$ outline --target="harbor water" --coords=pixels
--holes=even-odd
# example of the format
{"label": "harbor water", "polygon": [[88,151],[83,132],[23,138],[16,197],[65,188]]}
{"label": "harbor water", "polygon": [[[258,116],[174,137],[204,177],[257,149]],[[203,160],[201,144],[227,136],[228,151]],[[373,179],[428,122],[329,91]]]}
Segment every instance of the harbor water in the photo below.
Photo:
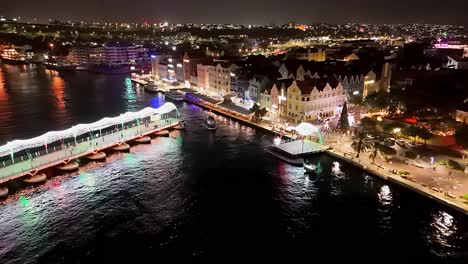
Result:
{"label": "harbor water", "polygon": [[[311,162],[318,166],[317,172],[310,175],[304,174],[304,168],[290,166],[266,153],[265,149],[273,140],[274,136],[221,116],[215,116],[218,126],[217,131],[209,131],[204,127],[207,111],[187,103],[176,103],[187,125],[187,130],[171,132],[170,136],[153,139],[152,144],[134,146],[129,153],[116,153],[108,157],[106,162],[88,164],[75,173],[58,176],[41,185],[23,190],[4,201],[0,208],[0,263],[77,263],[125,261],[129,263],[178,261],[196,262],[237,260],[241,261],[274,259],[288,262],[303,260],[331,263],[340,260],[379,263],[399,262],[468,263],[468,222],[466,217],[431,200],[383,181],[325,154],[314,155]],[[136,111],[148,106],[157,107],[166,102],[163,95],[146,93],[131,83],[126,75],[107,75],[82,72],[59,72],[47,70],[40,66],[0,65],[0,143],[37,136],[51,130],[65,129],[78,123],[87,123],[129,111]]]}

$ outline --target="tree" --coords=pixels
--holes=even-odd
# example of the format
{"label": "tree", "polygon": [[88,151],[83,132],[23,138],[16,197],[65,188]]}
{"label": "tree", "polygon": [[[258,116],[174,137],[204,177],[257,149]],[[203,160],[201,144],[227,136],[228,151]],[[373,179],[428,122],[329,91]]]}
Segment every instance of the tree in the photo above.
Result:
{"label": "tree", "polygon": [[376,121],[371,118],[367,117],[365,117],[360,120],[361,126],[365,131],[371,131],[375,130],[377,124]]}
{"label": "tree", "polygon": [[374,149],[374,150],[371,156],[372,158],[372,164],[376,163],[375,162],[375,159],[377,155],[379,147],[380,142],[379,144],[379,142],[375,142],[373,147]]}
{"label": "tree", "polygon": [[250,111],[254,113],[254,117],[253,115],[254,121],[258,121],[267,114],[267,112],[266,108],[259,108],[261,107],[257,104],[254,104],[250,110]]}
{"label": "tree", "polygon": [[418,127],[412,125],[410,126],[409,126],[403,129],[403,134],[407,136],[412,137],[414,138],[414,142],[416,142],[416,137],[418,136],[419,130],[418,132]]}
{"label": "tree", "polygon": [[360,124],[361,122],[361,129],[359,133],[358,134],[357,153],[356,158],[359,158],[362,146],[366,137],[366,134],[370,131],[374,131],[376,126],[376,121],[368,117],[364,117],[366,118],[361,119]]}
{"label": "tree", "polygon": [[458,128],[455,133],[455,138],[457,143],[459,144],[464,148],[468,148],[468,125],[464,124]]}
{"label": "tree", "polygon": [[390,100],[389,93],[383,90],[378,91],[378,92],[368,95],[365,99],[363,103],[366,106],[372,109],[377,110],[382,110],[387,109],[390,103]]}
{"label": "tree", "polygon": [[362,130],[360,133],[359,131],[358,138],[357,153],[356,158],[360,158],[359,157],[361,150],[363,142],[364,139],[366,135],[365,134]]}
{"label": "tree", "polygon": [[347,108],[346,101],[343,106],[341,114],[339,120],[338,119],[337,129],[345,130],[349,129],[348,113]]}
{"label": "tree", "polygon": [[433,136],[433,134],[428,130],[424,128],[420,127],[418,133],[418,137],[419,137],[424,140],[424,144],[426,144],[426,141],[432,138]]}
{"label": "tree", "polygon": [[395,122],[390,122],[392,123],[388,123],[384,125],[383,126],[383,130],[387,132],[392,133],[395,129],[396,128],[402,127],[401,126],[401,125]]}
{"label": "tree", "polygon": [[350,98],[349,102],[354,105],[362,105],[363,101],[361,96],[357,95],[351,95]]}
{"label": "tree", "polygon": [[406,127],[403,131],[403,135],[404,134],[408,136],[413,137],[416,142],[416,138],[420,137],[419,138],[424,140],[425,144],[427,143],[425,142],[433,137],[432,133],[425,128],[421,127],[413,126],[408,126],[410,127]]}

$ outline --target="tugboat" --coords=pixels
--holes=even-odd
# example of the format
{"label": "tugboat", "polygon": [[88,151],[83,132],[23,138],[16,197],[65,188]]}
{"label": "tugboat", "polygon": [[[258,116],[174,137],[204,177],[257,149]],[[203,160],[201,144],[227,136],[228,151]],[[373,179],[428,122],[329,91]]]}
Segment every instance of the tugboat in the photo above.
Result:
{"label": "tugboat", "polygon": [[303,166],[307,174],[308,173],[312,173],[316,171],[317,167],[314,165],[309,161],[308,160],[304,160]]}
{"label": "tugboat", "polygon": [[207,116],[206,120],[206,124],[205,127],[209,130],[216,130],[217,128],[217,124],[215,120],[212,116]]}

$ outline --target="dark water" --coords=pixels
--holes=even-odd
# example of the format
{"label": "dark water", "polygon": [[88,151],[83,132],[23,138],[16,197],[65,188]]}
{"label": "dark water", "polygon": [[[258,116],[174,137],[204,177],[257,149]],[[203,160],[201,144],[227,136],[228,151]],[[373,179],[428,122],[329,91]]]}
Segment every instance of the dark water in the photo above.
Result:
{"label": "dark water", "polygon": [[[184,103],[178,106],[188,125],[187,131],[173,133],[171,138],[155,139],[151,145],[133,147],[131,153],[112,155],[106,163],[90,164],[75,174],[56,178],[33,190],[26,191],[20,198],[11,199],[0,207],[0,263],[79,263],[120,261],[154,263],[180,260],[225,262],[273,259],[286,262],[301,261],[327,263],[338,260],[380,263],[385,262],[468,263],[468,227],[467,218],[418,195],[406,191],[365,174],[360,170],[325,155],[315,157],[314,162],[320,164],[321,174],[310,176],[304,175],[303,170],[276,160],[263,151],[274,137],[218,116],[219,129],[213,134],[201,126],[206,113],[198,107]],[[130,86],[123,76],[109,76],[84,73],[56,73],[33,67],[0,65],[0,142],[39,135],[49,130],[66,128],[80,122],[91,122],[106,116],[114,116],[126,111],[138,110],[149,105],[156,107],[165,101],[163,97],[147,94]]]}

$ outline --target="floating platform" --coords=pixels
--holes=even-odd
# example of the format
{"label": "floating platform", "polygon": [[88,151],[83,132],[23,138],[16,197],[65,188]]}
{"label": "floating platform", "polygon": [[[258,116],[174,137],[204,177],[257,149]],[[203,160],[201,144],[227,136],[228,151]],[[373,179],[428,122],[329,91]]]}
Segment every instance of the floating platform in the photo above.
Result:
{"label": "floating platform", "polygon": [[42,173],[40,173],[38,174],[24,178],[23,181],[27,183],[38,183],[46,181],[47,177],[46,174]]}
{"label": "floating platform", "polygon": [[97,152],[97,153],[90,155],[85,158],[87,158],[91,160],[101,160],[105,159],[107,155],[105,154],[107,153],[101,152]]}
{"label": "floating platform", "polygon": [[153,134],[156,136],[163,137],[167,137],[171,134],[170,133],[168,130],[161,130],[163,131],[158,131]]}
{"label": "floating platform", "polygon": [[114,147],[113,146],[113,150],[118,151],[126,151],[130,150],[130,145],[126,143],[123,143],[118,145]]}
{"label": "floating platform", "polygon": [[0,187],[0,197],[6,197],[8,195],[9,191],[10,190],[6,187]]}
{"label": "floating platform", "polygon": [[286,153],[291,156],[299,156],[317,153],[321,153],[325,151],[327,147],[321,144],[308,140],[298,140],[290,142],[289,142],[277,145],[274,145],[274,148],[278,149],[282,152]]}
{"label": "floating platform", "polygon": [[297,166],[303,166],[304,161],[303,158],[299,157],[291,157],[284,154],[279,151],[273,146],[270,146],[265,149],[265,150],[272,155],[292,165]]}
{"label": "floating platform", "polygon": [[151,143],[151,138],[148,136],[144,136],[142,137],[136,138],[134,141],[137,143],[143,144],[147,144]]}
{"label": "floating platform", "polygon": [[79,167],[79,163],[75,161],[72,161],[62,166],[56,167],[59,169],[63,171],[73,171],[78,169]]}

